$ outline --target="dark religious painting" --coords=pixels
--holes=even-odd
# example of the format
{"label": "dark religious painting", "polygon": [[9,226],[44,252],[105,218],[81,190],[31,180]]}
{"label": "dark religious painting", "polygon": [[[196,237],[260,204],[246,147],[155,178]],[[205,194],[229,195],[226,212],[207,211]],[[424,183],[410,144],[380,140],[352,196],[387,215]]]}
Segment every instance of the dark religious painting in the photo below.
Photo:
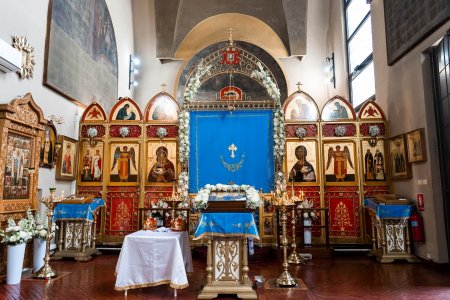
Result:
{"label": "dark religious painting", "polygon": [[16,134],[9,134],[7,138],[6,161],[5,173],[3,181],[4,187],[4,199],[25,199],[29,197],[29,193],[30,175],[28,171],[31,165],[32,151],[33,153],[32,144],[32,139],[28,137]]}
{"label": "dark religious painting", "polygon": [[118,88],[118,73],[116,41],[112,22],[105,0],[51,0],[49,4],[49,18],[46,51],[46,63],[44,75],[44,83],[64,96],[87,106],[94,97],[107,111],[111,108],[117,98]]}
{"label": "dark religious painting", "polygon": [[52,122],[48,122],[50,123],[44,127],[44,130],[41,135],[42,143],[40,151],[40,167],[53,168],[55,163],[55,147],[57,136],[55,127]]}
{"label": "dark religious painting", "polygon": [[58,140],[61,145],[56,160],[56,167],[55,178],[61,180],[74,180],[77,173],[77,169],[78,149],[78,141],[69,137],[58,135]]}
{"label": "dark religious painting", "polygon": [[286,144],[286,160],[288,179],[289,181],[293,181],[296,183],[310,183],[316,184],[319,182],[318,157],[317,145],[316,141],[288,141]]}
{"label": "dark religious painting", "polygon": [[411,165],[407,159],[406,139],[404,134],[396,136],[389,139],[389,148],[391,176],[392,179],[404,179],[411,178],[412,174]]}
{"label": "dark religious painting", "polygon": [[389,66],[393,64],[418,44],[431,32],[450,19],[450,1],[446,0],[435,0],[431,1],[415,0],[384,0],[384,6],[386,33],[386,42],[388,62]]}
{"label": "dark religious painting", "polygon": [[374,144],[369,140],[364,140],[361,142],[362,156],[364,179],[365,183],[370,182],[382,181],[382,182],[386,181],[386,166],[385,141],[381,139]]}

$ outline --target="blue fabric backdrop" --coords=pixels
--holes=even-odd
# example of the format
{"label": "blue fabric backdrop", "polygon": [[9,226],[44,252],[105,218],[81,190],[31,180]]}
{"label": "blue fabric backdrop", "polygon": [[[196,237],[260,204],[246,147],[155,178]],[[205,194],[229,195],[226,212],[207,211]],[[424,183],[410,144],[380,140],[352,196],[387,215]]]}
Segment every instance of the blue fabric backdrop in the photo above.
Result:
{"label": "blue fabric backdrop", "polygon": [[[259,111],[236,111],[232,113],[225,111],[196,111],[190,113],[190,139],[191,143],[189,167],[190,181],[190,192],[195,193],[206,184],[247,184],[268,193],[271,188],[273,177],[273,137],[272,110],[261,110]],[[234,157],[229,149],[230,145],[235,145]]]}

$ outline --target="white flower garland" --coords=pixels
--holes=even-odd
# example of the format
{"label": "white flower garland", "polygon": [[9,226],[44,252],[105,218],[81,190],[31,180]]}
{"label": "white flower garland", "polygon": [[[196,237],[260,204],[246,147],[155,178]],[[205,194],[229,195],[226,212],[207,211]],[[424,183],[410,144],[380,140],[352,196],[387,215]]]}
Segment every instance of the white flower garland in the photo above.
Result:
{"label": "white flower garland", "polygon": [[189,139],[190,123],[189,112],[186,110],[182,110],[179,114],[178,116],[179,120],[179,130],[178,134],[179,150],[179,158],[181,163],[188,163],[190,150],[190,143]]}
{"label": "white flower garland", "polygon": [[250,209],[255,209],[259,208],[262,204],[261,199],[257,190],[251,186],[247,185],[229,185],[221,184],[213,185],[207,184],[204,188],[200,189],[197,194],[193,201],[193,209],[199,210],[207,208],[208,204],[209,197],[211,192],[245,192],[246,196],[246,207]]}
{"label": "white flower garland", "polygon": [[254,70],[251,75],[253,77],[261,80],[269,95],[275,102],[274,114],[273,118],[274,142],[273,153],[275,162],[279,164],[282,162],[284,156],[285,148],[285,138],[284,117],[284,113],[281,107],[280,95],[280,91],[276,85],[273,79],[260,62],[257,62],[258,70]]}
{"label": "white flower garland", "polygon": [[194,75],[190,77],[187,87],[184,93],[184,99],[187,103],[194,99],[193,98],[201,84],[201,80],[204,75],[208,74],[212,66],[208,65],[204,66],[203,63],[203,59],[200,64],[199,64],[194,72]]}
{"label": "white flower garland", "polygon": [[188,196],[189,182],[189,177],[188,172],[184,171],[181,171],[178,177],[178,189],[184,198],[187,198]]}

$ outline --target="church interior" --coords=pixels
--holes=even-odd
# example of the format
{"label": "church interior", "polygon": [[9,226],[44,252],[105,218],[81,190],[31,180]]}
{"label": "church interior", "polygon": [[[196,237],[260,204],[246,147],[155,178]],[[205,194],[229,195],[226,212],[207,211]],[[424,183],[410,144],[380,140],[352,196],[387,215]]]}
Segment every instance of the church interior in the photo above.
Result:
{"label": "church interior", "polygon": [[4,3],[0,12],[0,238],[0,296],[5,299],[61,299],[72,296],[88,299],[342,299],[362,298],[450,299],[450,131],[450,2],[409,0],[232,0],[120,0],[23,0]]}

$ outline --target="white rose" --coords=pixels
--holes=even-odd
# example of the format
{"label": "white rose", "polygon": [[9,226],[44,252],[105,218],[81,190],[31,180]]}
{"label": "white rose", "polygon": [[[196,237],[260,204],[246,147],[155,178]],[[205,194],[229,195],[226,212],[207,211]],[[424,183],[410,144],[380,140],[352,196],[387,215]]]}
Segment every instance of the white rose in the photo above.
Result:
{"label": "white rose", "polygon": [[16,232],[21,230],[21,227],[19,226],[15,226],[11,229],[14,231],[16,231]]}
{"label": "white rose", "polygon": [[12,242],[12,243],[17,241],[16,235],[15,237],[14,235],[10,237],[9,241]]}
{"label": "white rose", "polygon": [[45,237],[47,235],[47,231],[44,229],[43,229],[39,231],[39,235],[43,237]]}
{"label": "white rose", "polygon": [[12,228],[11,227],[7,227],[5,230],[6,233],[7,231],[7,233],[12,231]]}
{"label": "white rose", "polygon": [[39,231],[43,229],[45,227],[41,224],[36,226],[36,230]]}
{"label": "white rose", "polygon": [[19,234],[20,238],[25,239],[27,237],[27,233],[23,231],[20,231]]}

